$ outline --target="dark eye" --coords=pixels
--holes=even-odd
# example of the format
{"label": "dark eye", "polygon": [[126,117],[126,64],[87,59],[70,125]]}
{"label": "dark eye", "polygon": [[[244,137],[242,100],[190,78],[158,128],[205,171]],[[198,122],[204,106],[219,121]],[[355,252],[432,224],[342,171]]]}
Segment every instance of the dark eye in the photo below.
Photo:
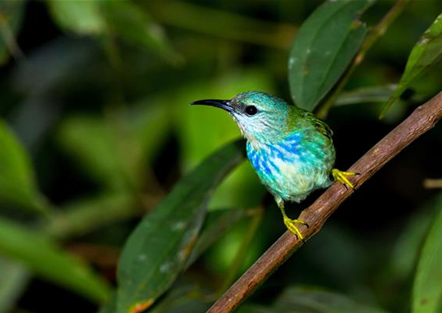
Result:
{"label": "dark eye", "polygon": [[252,105],[248,106],[245,109],[245,113],[250,116],[255,115],[258,111],[256,107]]}

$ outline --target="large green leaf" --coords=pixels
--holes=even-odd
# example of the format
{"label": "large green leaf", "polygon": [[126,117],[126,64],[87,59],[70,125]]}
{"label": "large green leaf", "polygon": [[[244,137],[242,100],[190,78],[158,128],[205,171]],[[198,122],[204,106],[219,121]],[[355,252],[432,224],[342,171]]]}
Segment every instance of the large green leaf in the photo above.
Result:
{"label": "large green leaf", "polygon": [[[226,209],[219,209],[208,213],[200,235],[186,263],[185,268],[187,268],[205,251],[215,242],[221,237],[239,221],[253,213],[248,210]],[[175,286],[167,296],[161,300],[152,312],[163,312],[169,310],[176,310],[182,313],[183,307],[188,308],[192,312],[198,312],[203,310],[194,311],[194,307],[200,307],[208,304],[203,304],[199,301],[195,300],[192,296],[195,292],[195,289],[191,289],[187,286]],[[111,300],[102,309],[99,313],[115,313],[116,297],[114,294]]]}
{"label": "large green leaf", "polygon": [[4,255],[21,262],[38,275],[74,291],[96,302],[103,302],[109,295],[109,287],[104,280],[98,276],[84,263],[75,257],[65,252],[54,243],[39,234],[5,219],[0,219],[0,254]]}
{"label": "large green leaf", "polygon": [[261,306],[246,306],[238,311],[241,313],[262,313],[260,312],[277,313],[293,312],[300,313],[381,313],[385,313],[385,311],[373,306],[367,305],[353,300],[344,295],[315,288],[301,287],[289,287],[281,296],[272,307],[265,308]]}
{"label": "large green leaf", "polygon": [[322,5],[304,22],[299,31],[290,52],[288,67],[289,71],[288,75],[292,98],[297,105],[307,110],[313,110],[336,83],[352,60],[359,48],[366,33],[366,27],[358,20],[360,15],[372,4],[373,0],[365,0],[355,1],[344,0],[340,1],[327,1]]}
{"label": "large green leaf", "polygon": [[21,25],[23,15],[24,11],[24,7],[25,1],[21,0],[16,0],[12,1],[0,1],[0,65],[7,61],[10,54],[20,56],[21,53],[18,49],[17,43],[16,36]]}
{"label": "large green leaf", "polygon": [[442,311],[442,268],[441,264],[442,256],[442,206],[439,200],[439,213],[432,226],[425,241],[419,260],[413,288],[413,313],[437,313]]}
{"label": "large green leaf", "polygon": [[6,124],[0,121],[0,203],[11,205],[24,209],[38,211],[42,212],[46,210],[46,206],[44,201],[37,188],[33,171],[30,159],[28,155]]}
{"label": "large green leaf", "polygon": [[172,283],[184,267],[196,241],[208,200],[217,186],[226,175],[243,160],[243,142],[234,142],[222,148],[207,159],[192,172],[181,180],[169,195],[150,214],[146,216],[131,235],[126,243],[119,263],[118,274],[117,313],[140,312],[151,305]]}
{"label": "large green leaf", "polygon": [[15,302],[20,296],[30,279],[29,273],[25,266],[19,263],[0,257],[0,271],[1,275],[0,286],[0,313],[4,313],[11,312],[11,309]]}
{"label": "large green leaf", "polygon": [[412,82],[432,67],[436,65],[442,58],[442,14],[440,14],[429,28],[424,33],[413,48],[407,62],[405,70],[396,89],[385,105],[381,117],[382,117],[391,106],[411,84]]}

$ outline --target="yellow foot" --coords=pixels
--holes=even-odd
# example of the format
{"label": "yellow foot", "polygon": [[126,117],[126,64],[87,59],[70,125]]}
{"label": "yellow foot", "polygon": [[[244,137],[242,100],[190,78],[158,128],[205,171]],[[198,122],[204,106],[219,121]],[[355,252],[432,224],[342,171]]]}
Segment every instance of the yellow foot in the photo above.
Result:
{"label": "yellow foot", "polygon": [[344,172],[337,169],[332,169],[332,175],[336,181],[338,181],[344,185],[354,189],[354,187],[353,183],[351,183],[347,177],[350,176],[360,175],[358,173],[350,172]]}
{"label": "yellow foot", "polygon": [[304,225],[308,227],[308,224],[305,222],[301,220],[295,219],[291,219],[286,216],[284,216],[284,223],[289,231],[290,231],[294,234],[301,240],[303,241],[304,238],[300,231],[296,225],[297,224],[299,224]]}

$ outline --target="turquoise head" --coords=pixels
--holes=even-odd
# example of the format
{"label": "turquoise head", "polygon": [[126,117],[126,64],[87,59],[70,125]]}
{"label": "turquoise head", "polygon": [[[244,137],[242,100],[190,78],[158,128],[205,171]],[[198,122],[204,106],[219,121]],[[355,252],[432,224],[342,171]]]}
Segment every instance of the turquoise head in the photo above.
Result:
{"label": "turquoise head", "polygon": [[216,100],[212,99],[195,101],[190,104],[195,105],[207,105],[217,107],[223,109],[229,113],[237,123],[244,137],[249,140],[252,144],[269,143],[276,142],[286,135],[289,130],[289,118],[292,113],[294,106],[289,104],[282,99],[263,92],[251,91],[238,94],[232,100]]}

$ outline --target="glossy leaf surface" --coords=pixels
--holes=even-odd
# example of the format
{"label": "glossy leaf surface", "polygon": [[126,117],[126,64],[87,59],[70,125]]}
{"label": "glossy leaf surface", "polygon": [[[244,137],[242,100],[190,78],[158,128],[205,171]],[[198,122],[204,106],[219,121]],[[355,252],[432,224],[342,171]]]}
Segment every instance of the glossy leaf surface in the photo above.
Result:
{"label": "glossy leaf surface", "polygon": [[339,79],[357,52],[366,33],[366,26],[359,21],[359,17],[370,5],[374,1],[366,0],[359,1],[327,1],[314,12],[302,25],[296,37],[289,56],[289,81],[292,98],[296,105],[307,110],[312,111],[325,96]]}
{"label": "glossy leaf surface", "polygon": [[383,116],[393,103],[398,100],[404,91],[419,77],[432,67],[436,65],[442,58],[442,13],[436,19],[430,27],[425,32],[413,48],[407,62],[405,70],[396,89],[386,104],[384,108],[381,116]]}
{"label": "glossy leaf surface", "polygon": [[196,241],[206,208],[207,202],[216,187],[226,175],[242,161],[244,148],[242,142],[234,142],[218,150],[178,183],[170,194],[149,214],[142,221],[131,235],[126,243],[119,263],[118,274],[117,313],[128,313],[140,312],[150,307],[153,303],[172,283],[184,267]]}

